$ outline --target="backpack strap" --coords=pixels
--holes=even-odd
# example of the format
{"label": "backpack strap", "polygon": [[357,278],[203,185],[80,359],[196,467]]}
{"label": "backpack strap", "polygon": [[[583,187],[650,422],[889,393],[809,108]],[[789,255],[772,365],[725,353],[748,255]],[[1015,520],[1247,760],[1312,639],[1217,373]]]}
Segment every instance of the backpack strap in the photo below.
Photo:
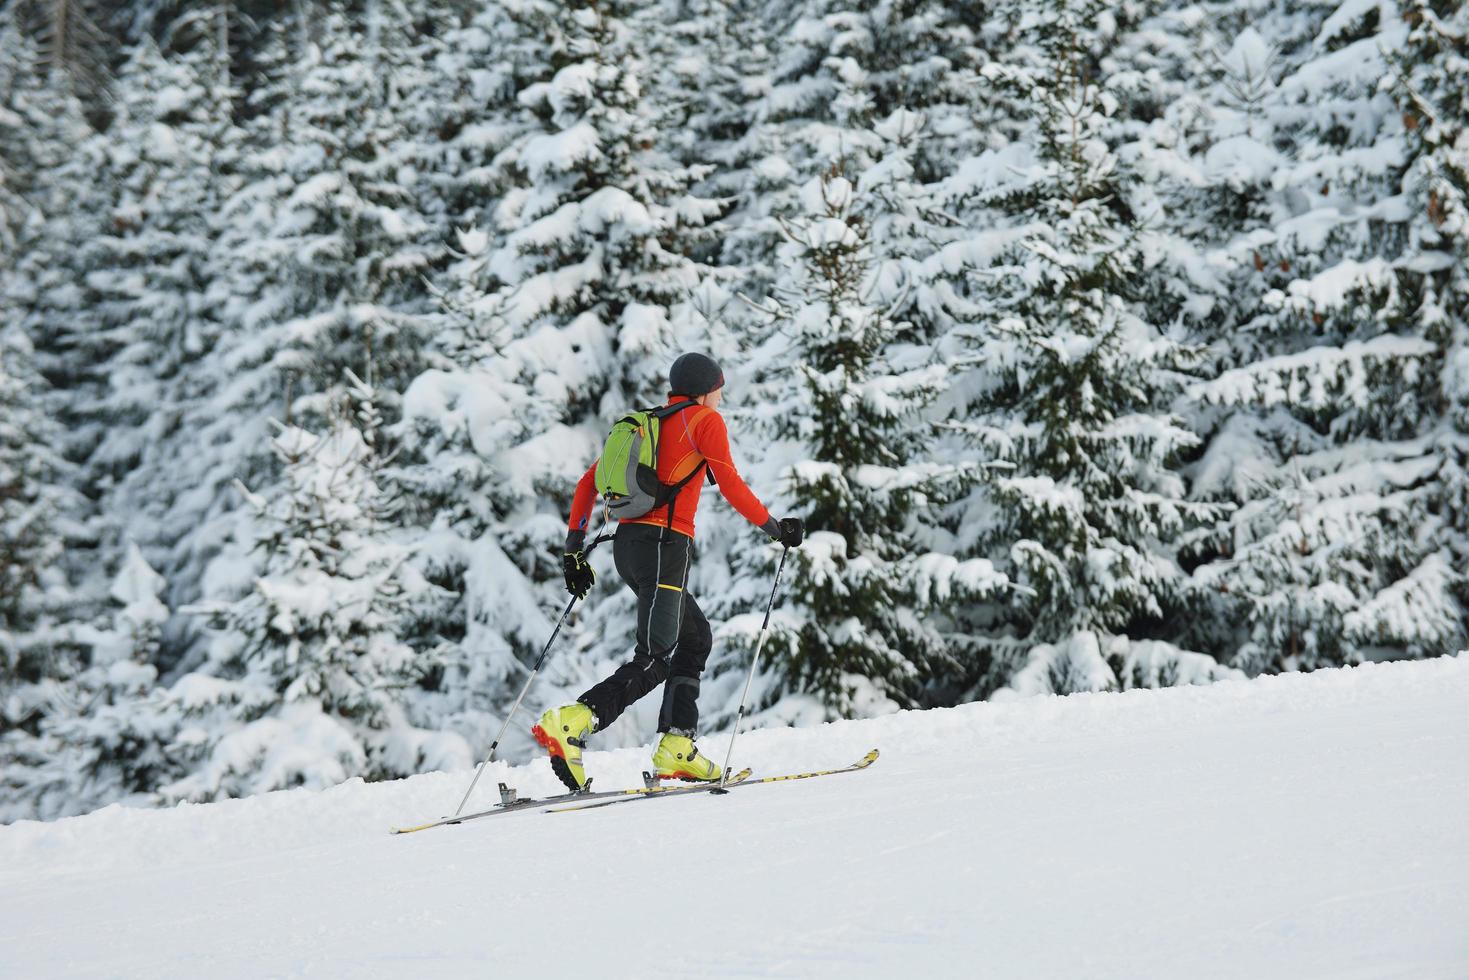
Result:
{"label": "backpack strap", "polygon": [[[674,516],[674,506],[678,496],[689,483],[701,475],[701,471],[709,477],[711,484],[713,480],[713,474],[706,461],[702,461],[686,477],[669,487],[662,504],[667,507],[668,513],[667,525],[671,530]],[[658,418],[661,422],[691,407],[700,407],[696,402],[689,400],[651,410],[648,413]],[[657,448],[655,445],[655,460]]]}
{"label": "backpack strap", "polygon": [[707,462],[702,461],[689,474],[675,484],[670,487],[668,493],[668,499],[670,503],[676,498],[679,492],[687,485],[697,477],[700,476],[701,472],[708,469]]}
{"label": "backpack strap", "polygon": [[695,407],[699,407],[697,402],[689,401],[683,401],[672,405],[662,406],[652,409],[645,410],[648,414],[658,418],[661,421],[670,417],[688,408]]}
{"label": "backpack strap", "polygon": [[[713,469],[707,465],[707,462],[700,464],[700,468],[704,468],[707,484],[714,486],[718,486],[717,480],[715,477]],[[688,423],[686,419],[684,421],[686,431],[690,437],[690,441],[692,444],[692,435],[688,428]],[[690,402],[682,403],[676,407],[680,409],[696,403]],[[694,472],[697,472],[697,467]]]}

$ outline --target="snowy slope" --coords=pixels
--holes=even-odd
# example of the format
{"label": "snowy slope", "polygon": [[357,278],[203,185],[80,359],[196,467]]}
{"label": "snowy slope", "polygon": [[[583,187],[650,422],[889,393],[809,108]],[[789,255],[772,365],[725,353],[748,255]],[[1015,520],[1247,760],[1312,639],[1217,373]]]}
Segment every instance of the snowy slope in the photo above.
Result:
{"label": "snowy slope", "polygon": [[[987,704],[740,737],[739,760],[764,773],[850,762],[875,745],[884,757],[867,773],[566,814],[519,813],[405,837],[389,837],[386,827],[436,816],[453,807],[468,781],[462,772],[153,812],[110,808],[81,818],[0,828],[0,977],[498,977],[534,970],[537,977],[919,976],[1469,978],[1469,655],[1460,657],[1165,690]],[[642,751],[591,754],[588,767],[605,786],[635,782]],[[543,764],[487,772],[485,787],[506,778],[527,793],[555,788]]]}

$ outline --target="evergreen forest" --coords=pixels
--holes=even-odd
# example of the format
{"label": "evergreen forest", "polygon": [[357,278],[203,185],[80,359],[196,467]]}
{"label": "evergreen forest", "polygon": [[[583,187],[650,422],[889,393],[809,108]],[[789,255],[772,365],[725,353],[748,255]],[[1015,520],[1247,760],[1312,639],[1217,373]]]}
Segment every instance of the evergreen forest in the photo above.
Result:
{"label": "evergreen forest", "polygon": [[[665,400],[668,366],[681,351],[705,351],[724,366],[724,412],[742,474],[775,515],[803,517],[808,539],[787,561],[746,724],[795,725],[981,700],[1166,686],[1459,652],[1469,641],[1469,7],[1454,0],[209,0],[12,0],[0,5],[0,821],[59,818],[115,803],[162,805],[472,766],[483,757],[566,604],[560,563],[572,490],[619,414]],[[705,489],[691,587],[715,628],[701,702],[707,736],[732,724],[781,549]],[[571,699],[630,655],[636,604],[601,553],[596,586],[559,637],[501,753],[528,760],[536,707]],[[645,745],[656,727],[657,697],[596,736],[595,748]]]}

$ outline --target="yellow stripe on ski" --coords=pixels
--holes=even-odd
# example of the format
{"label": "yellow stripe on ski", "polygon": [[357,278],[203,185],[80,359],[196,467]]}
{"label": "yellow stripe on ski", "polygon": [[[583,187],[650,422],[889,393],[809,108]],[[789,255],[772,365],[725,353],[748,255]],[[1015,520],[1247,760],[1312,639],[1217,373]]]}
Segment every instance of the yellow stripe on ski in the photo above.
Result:
{"label": "yellow stripe on ski", "polygon": [[879,750],[873,749],[859,761],[849,766],[836,769],[767,777],[753,781],[759,783],[795,780],[864,769],[874,763],[880,755]]}
{"label": "yellow stripe on ski", "polygon": [[[728,789],[737,786],[749,786],[780,781],[786,781],[859,771],[871,766],[878,758],[880,753],[877,749],[873,749],[857,762],[849,766],[834,769],[752,779],[746,779],[751,770],[746,769],[727,780],[724,788]],[[608,799],[552,809],[545,812],[567,812],[601,807],[630,801],[626,795]],[[713,784],[689,787],[690,791],[704,790],[711,791],[720,788]]]}
{"label": "yellow stripe on ski", "polygon": [[[537,809],[543,812],[567,812],[598,807],[627,800],[631,797],[647,797],[680,792],[710,791],[717,788],[717,784],[683,783],[596,793],[593,800],[556,807],[554,799],[535,800],[530,799],[505,807],[457,818],[449,818],[413,827],[391,829],[392,834],[406,834],[449,824],[455,824],[500,812]],[[880,756],[879,750],[873,749],[857,762],[843,768],[750,779],[753,770],[746,768],[725,780],[725,788],[781,781],[788,781],[862,770],[872,765]]]}
{"label": "yellow stripe on ski", "polygon": [[[625,790],[620,794],[608,799],[556,807],[545,811],[549,813],[570,812],[600,807],[629,801],[630,796],[652,797],[712,791],[720,788],[717,782],[711,781],[707,783],[697,783],[689,782],[678,785],[649,787]],[[752,772],[751,768],[746,768],[726,779],[724,784],[726,788],[738,785],[748,779]]]}

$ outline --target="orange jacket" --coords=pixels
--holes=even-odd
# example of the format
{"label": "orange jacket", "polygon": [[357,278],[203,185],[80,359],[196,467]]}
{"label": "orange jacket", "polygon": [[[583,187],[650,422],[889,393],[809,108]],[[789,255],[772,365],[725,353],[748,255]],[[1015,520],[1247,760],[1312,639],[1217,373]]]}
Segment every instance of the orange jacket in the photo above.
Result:
{"label": "orange jacket", "polygon": [[[770,513],[740,476],[732,460],[726,424],[717,411],[704,405],[679,411],[663,422],[660,432],[657,465],[658,479],[668,485],[676,484],[701,463],[706,461],[722,494],[744,518],[763,528],[770,523]],[[684,486],[672,503],[673,513],[672,529],[690,537],[695,535],[694,517],[699,503],[703,482],[702,476]],[[595,461],[577,484],[569,521],[569,530],[586,532],[596,500]],[[624,523],[667,526],[669,522],[668,507],[664,506]],[[668,405],[688,400],[684,395],[669,400]]]}

